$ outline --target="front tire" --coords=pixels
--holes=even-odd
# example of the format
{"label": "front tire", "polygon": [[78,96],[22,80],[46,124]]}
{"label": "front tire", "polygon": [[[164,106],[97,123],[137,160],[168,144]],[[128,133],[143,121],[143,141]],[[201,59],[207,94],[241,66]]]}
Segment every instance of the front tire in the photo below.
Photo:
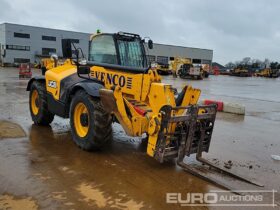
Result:
{"label": "front tire", "polygon": [[29,106],[32,119],[35,125],[48,125],[52,122],[54,118],[54,114],[53,114],[48,110],[47,99],[47,93],[45,85],[43,82],[35,81],[34,81],[31,85],[29,97]]}
{"label": "front tire", "polygon": [[111,140],[112,136],[112,128],[111,123],[112,125],[111,115],[104,110],[103,106],[99,100],[92,97],[82,90],[78,90],[74,96],[71,102],[70,111],[70,121],[72,137],[74,142],[81,148],[88,151],[98,149],[105,145]]}

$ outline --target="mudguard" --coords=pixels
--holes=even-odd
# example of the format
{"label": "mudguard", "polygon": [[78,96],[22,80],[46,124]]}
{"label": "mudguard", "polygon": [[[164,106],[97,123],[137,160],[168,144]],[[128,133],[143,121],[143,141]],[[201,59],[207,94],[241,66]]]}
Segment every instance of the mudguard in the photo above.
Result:
{"label": "mudguard", "polygon": [[26,91],[30,91],[30,88],[33,81],[45,81],[45,76],[34,76],[36,77],[32,77],[29,81],[27,85]]}
{"label": "mudguard", "polygon": [[74,94],[75,91],[79,89],[84,89],[87,93],[93,97],[98,97],[99,99],[100,95],[99,90],[104,87],[103,85],[94,81],[87,80],[76,83],[73,87],[72,87],[70,91],[70,95]]}
{"label": "mudguard", "polygon": [[59,100],[55,100],[51,94],[48,94],[48,105],[51,112],[59,116],[64,118],[68,118],[69,117],[69,113],[72,96],[74,95],[76,91],[81,90],[81,89],[87,92],[90,96],[100,98],[99,89],[104,88],[104,86],[100,84],[95,82],[96,81],[84,80],[86,81],[81,81],[75,84],[70,87],[65,91],[64,91]]}

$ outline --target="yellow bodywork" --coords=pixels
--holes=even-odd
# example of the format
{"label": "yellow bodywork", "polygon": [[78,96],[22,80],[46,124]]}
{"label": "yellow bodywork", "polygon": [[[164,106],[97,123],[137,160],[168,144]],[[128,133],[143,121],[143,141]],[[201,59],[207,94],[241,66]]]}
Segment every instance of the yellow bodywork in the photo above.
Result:
{"label": "yellow bodywork", "polygon": [[170,66],[172,70],[173,75],[178,75],[178,72],[182,65],[187,64],[192,64],[191,59],[187,58],[175,57],[173,61],[170,62]]}
{"label": "yellow bodywork", "polygon": [[[104,82],[105,89],[101,89],[101,101],[104,94],[110,95],[112,101],[108,105],[104,105],[105,108],[114,107],[108,110],[114,114],[128,135],[133,136],[142,136],[143,133],[148,133],[149,135],[147,151],[148,155],[154,156],[154,153],[161,121],[161,116],[160,109],[165,105],[171,105],[172,107],[176,107],[174,91],[171,85],[161,83],[161,79],[156,70],[149,70],[147,74],[140,73],[138,74],[125,72],[117,70],[107,69],[103,67],[92,66],[90,76]],[[65,62],[65,64],[51,69],[46,72],[46,77],[47,91],[58,101],[60,97],[61,80],[77,72],[75,65],[70,62]],[[188,86],[187,90],[182,101],[181,106],[187,106],[191,104],[196,104],[200,95],[200,90]],[[173,115],[183,115],[182,111],[174,111]],[[145,112],[145,114],[138,113],[136,106]],[[83,136],[84,130],[77,128],[82,137]],[[128,116],[127,108],[131,116]],[[81,108],[80,112],[86,111]],[[125,80],[126,85],[123,84]]]}
{"label": "yellow bodywork", "polygon": [[[170,62],[170,68],[172,69],[172,73],[174,77],[177,77],[178,75],[179,70],[183,67],[183,65],[187,64],[192,65],[192,63],[191,59],[187,58],[175,57],[173,61]],[[203,76],[203,68],[201,67],[197,67],[191,66],[189,71],[188,76],[193,79],[197,79],[200,78],[200,80]]]}
{"label": "yellow bodywork", "polygon": [[[105,109],[114,115],[125,131],[128,136],[141,136],[145,133],[149,135],[148,139],[147,154],[153,157],[155,153],[156,146],[162,118],[161,108],[166,105],[173,107],[177,107],[175,100],[175,91],[172,86],[161,82],[161,78],[155,69],[149,69],[147,73],[130,73],[125,71],[110,69],[99,66],[91,66],[90,77],[104,82],[104,89],[100,89],[100,97]],[[70,60],[66,60],[63,65],[52,68],[46,72],[46,80],[47,92],[51,94],[55,100],[60,100],[61,84],[61,80],[62,80],[69,76],[77,73],[77,67]],[[180,106],[196,105],[201,91],[188,85]],[[175,58],[171,66],[177,71],[179,65],[183,63],[192,64],[190,59]],[[182,109],[177,111],[172,111],[172,116],[180,116],[184,114]],[[172,124],[169,129],[174,131],[176,126]],[[86,112],[81,106],[79,112]],[[84,131],[80,129],[79,131],[82,137]],[[98,34],[91,36],[92,40]]]}
{"label": "yellow bodywork", "polygon": [[79,135],[80,138],[85,137],[88,132],[89,128],[89,125],[85,126],[82,126],[80,115],[81,117],[81,114],[88,114],[88,111],[86,107],[83,103],[78,103],[75,108],[74,111],[74,123],[77,135]]}
{"label": "yellow bodywork", "polygon": [[37,90],[33,90],[31,97],[31,109],[33,114],[36,115],[38,114],[39,110],[39,108],[37,102],[39,95]]}
{"label": "yellow bodywork", "polygon": [[165,74],[169,74],[170,70],[170,65],[168,64],[166,65],[158,63],[156,65],[157,72],[160,73]]}
{"label": "yellow bodywork", "polygon": [[[55,60],[55,59],[51,57],[49,58],[45,58],[41,59],[41,66],[46,68],[48,70],[54,68],[58,66],[60,66],[64,64],[64,61],[62,60]],[[70,60],[67,61],[70,62]]]}
{"label": "yellow bodywork", "polygon": [[270,68],[266,68],[259,71],[260,72],[255,73],[255,76],[266,77],[270,77],[271,73],[272,75],[272,70]]}
{"label": "yellow bodywork", "polygon": [[[69,61],[70,62],[66,61],[64,65],[56,67],[51,69],[46,72],[46,76],[47,92],[51,93],[55,100],[59,100],[60,96],[60,86],[61,80],[73,74],[76,74],[77,72],[76,66],[74,65]],[[54,85],[50,86],[51,83],[56,85]]]}
{"label": "yellow bodywork", "polygon": [[248,73],[248,70],[243,68],[236,68],[232,71],[235,73]]}

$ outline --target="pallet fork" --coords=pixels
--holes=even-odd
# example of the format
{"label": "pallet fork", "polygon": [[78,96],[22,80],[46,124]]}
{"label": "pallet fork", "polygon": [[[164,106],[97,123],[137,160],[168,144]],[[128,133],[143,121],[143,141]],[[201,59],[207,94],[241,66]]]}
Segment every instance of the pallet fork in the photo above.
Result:
{"label": "pallet fork", "polygon": [[[209,177],[200,172],[190,165],[184,162],[185,157],[188,157],[192,154],[196,154],[196,159],[197,161],[214,169],[220,173],[232,177],[241,181],[261,187],[265,186],[246,178],[223,169],[215,165],[202,157],[202,152],[208,152],[209,150],[217,109],[216,104],[211,105],[195,105],[184,107],[178,107],[164,106],[161,110],[162,116],[161,128],[158,139],[158,143],[155,158],[161,162],[165,159],[171,156],[177,156],[177,165],[178,165],[191,174],[230,191],[236,191],[229,186],[221,182],[217,179]],[[184,115],[180,116],[175,116],[173,114],[181,110],[186,110]],[[172,127],[176,127],[176,129],[170,132]],[[177,146],[174,142],[180,142]]]}

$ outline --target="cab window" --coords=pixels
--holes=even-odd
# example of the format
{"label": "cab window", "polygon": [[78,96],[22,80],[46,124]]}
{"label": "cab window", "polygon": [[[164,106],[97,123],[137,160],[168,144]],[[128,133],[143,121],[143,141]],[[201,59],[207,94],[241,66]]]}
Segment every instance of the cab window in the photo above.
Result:
{"label": "cab window", "polygon": [[92,61],[99,63],[116,64],[118,64],[117,57],[117,55],[114,41],[113,36],[109,35],[100,35],[102,36],[97,36],[93,38],[91,43],[89,55],[89,60]]}
{"label": "cab window", "polygon": [[140,40],[136,39],[130,40],[124,40],[118,39],[117,41],[119,49],[120,61],[120,65],[125,66],[142,68],[145,67],[144,58],[143,52],[142,52]]}

